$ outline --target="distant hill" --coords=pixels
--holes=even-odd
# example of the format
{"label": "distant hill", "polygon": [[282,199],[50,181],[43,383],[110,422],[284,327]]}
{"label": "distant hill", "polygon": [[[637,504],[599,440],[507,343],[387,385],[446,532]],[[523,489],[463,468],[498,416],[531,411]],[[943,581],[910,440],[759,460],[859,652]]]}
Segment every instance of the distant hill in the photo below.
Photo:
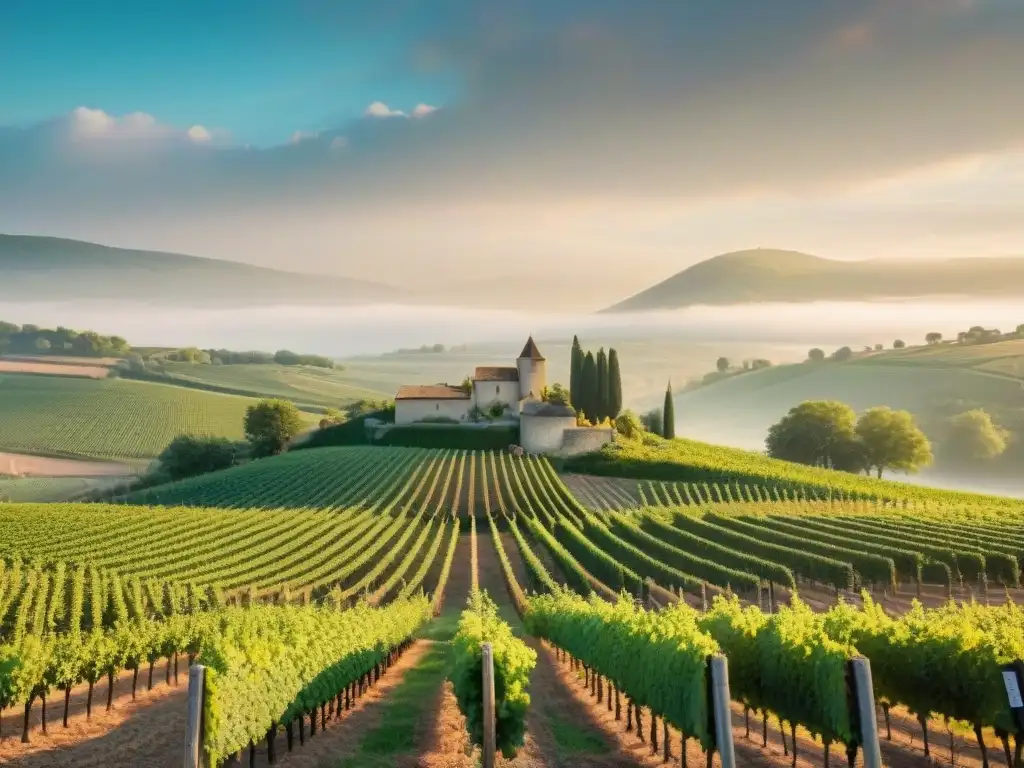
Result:
{"label": "distant hill", "polygon": [[115,248],[81,241],[57,238],[0,234],[0,300],[133,299],[166,304],[197,305],[215,302],[219,305],[247,306],[277,303],[310,304],[356,304],[409,298],[406,293],[382,284],[336,276],[305,274],[268,269],[240,263],[172,253]]}
{"label": "distant hill", "polygon": [[938,261],[836,261],[794,251],[767,249],[754,249],[720,255],[697,264],[605,310],[611,312],[663,310],[698,305],[723,305],[760,302],[852,301],[891,298],[918,298],[943,296],[980,297],[1024,297],[1024,258],[966,258]]}

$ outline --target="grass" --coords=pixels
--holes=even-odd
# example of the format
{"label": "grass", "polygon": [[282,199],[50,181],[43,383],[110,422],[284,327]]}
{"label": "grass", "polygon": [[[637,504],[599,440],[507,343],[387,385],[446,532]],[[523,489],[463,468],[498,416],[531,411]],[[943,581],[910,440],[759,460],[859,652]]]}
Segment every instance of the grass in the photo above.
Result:
{"label": "grass", "polygon": [[684,439],[666,440],[648,435],[644,441],[623,439],[596,452],[567,460],[563,466],[568,471],[605,476],[681,482],[735,483],[790,490],[803,489],[826,493],[832,491],[867,499],[908,500],[956,504],[980,504],[991,507],[1022,508],[1022,502],[1013,499],[929,488],[792,463],[770,458],[763,454]]}
{"label": "grass", "polygon": [[362,399],[376,399],[393,396],[394,389],[367,386],[351,381],[345,371],[303,366],[283,366],[275,364],[231,365],[195,365],[184,363],[166,363],[166,372],[173,377],[195,384],[228,388],[268,397],[287,399],[301,405],[338,408],[347,403]]}
{"label": "grass", "polygon": [[150,383],[115,379],[96,380],[5,374],[0,377],[0,450],[58,456],[69,456],[105,459],[146,459],[156,457],[176,435],[187,433],[222,436],[234,439],[242,439],[244,414],[252,399]]}
{"label": "grass", "polygon": [[337,768],[390,768],[399,756],[416,756],[418,747],[417,738],[436,703],[438,692],[451,671],[453,660],[451,641],[457,631],[461,606],[449,605],[439,618],[427,624],[420,636],[431,643],[429,649],[405,675],[402,681],[381,705],[380,720],[374,728],[365,733],[359,743],[357,754],[333,764]]}
{"label": "grass", "polygon": [[570,721],[549,707],[545,707],[544,711],[547,718],[547,724],[562,757],[583,754],[598,755],[607,753],[609,749],[604,740],[590,729],[581,729],[579,723]]}

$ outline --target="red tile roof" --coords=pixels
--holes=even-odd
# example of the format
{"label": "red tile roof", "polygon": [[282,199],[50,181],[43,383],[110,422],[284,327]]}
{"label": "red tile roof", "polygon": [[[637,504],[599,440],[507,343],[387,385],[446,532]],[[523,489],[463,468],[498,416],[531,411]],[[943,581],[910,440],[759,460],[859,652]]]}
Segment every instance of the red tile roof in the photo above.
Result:
{"label": "red tile roof", "polygon": [[485,381],[518,381],[518,369],[515,367],[491,367],[483,366],[475,368],[474,380]]}
{"label": "red tile roof", "polygon": [[454,387],[444,384],[436,385],[401,385],[395,399],[400,400],[470,400],[470,394],[459,387]]}

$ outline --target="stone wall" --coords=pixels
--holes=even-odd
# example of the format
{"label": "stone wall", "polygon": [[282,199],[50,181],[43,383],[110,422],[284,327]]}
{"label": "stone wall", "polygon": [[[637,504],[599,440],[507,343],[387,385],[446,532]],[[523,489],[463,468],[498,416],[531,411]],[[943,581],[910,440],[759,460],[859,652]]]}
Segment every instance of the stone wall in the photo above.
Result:
{"label": "stone wall", "polygon": [[553,453],[561,450],[563,442],[563,437],[566,431],[576,426],[576,418],[571,416],[561,417],[554,417],[532,416],[523,414],[520,420],[520,443],[527,452],[537,454]]}
{"label": "stone wall", "polygon": [[572,456],[595,451],[614,441],[614,432],[613,428],[581,427],[572,426],[564,431],[561,448],[558,452],[564,456]]}

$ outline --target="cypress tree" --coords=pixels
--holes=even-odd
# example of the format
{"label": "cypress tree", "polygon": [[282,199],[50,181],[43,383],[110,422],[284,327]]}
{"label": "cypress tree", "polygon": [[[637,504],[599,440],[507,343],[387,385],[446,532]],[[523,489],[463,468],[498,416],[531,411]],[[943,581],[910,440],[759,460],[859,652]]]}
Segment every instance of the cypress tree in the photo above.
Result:
{"label": "cypress tree", "polygon": [[570,397],[571,405],[579,410],[582,406],[582,382],[584,355],[578,337],[574,335],[571,353],[570,380]]}
{"label": "cypress tree", "polygon": [[622,410],[622,388],[621,375],[617,350],[611,347],[608,354],[608,375],[609,385],[608,408],[608,416],[613,419],[617,418],[620,414]]}
{"label": "cypress tree", "polygon": [[671,382],[669,382],[666,391],[663,412],[663,434],[666,439],[675,439],[675,433],[674,401],[672,394]]}
{"label": "cypress tree", "polygon": [[597,369],[595,359],[591,352],[587,352],[583,361],[581,380],[581,407],[576,410],[582,410],[588,420],[596,422],[596,411],[598,399],[598,390]]}
{"label": "cypress tree", "polygon": [[596,360],[598,387],[598,398],[596,414],[598,421],[603,421],[609,414],[609,388],[608,365],[607,356],[603,347],[599,351]]}

